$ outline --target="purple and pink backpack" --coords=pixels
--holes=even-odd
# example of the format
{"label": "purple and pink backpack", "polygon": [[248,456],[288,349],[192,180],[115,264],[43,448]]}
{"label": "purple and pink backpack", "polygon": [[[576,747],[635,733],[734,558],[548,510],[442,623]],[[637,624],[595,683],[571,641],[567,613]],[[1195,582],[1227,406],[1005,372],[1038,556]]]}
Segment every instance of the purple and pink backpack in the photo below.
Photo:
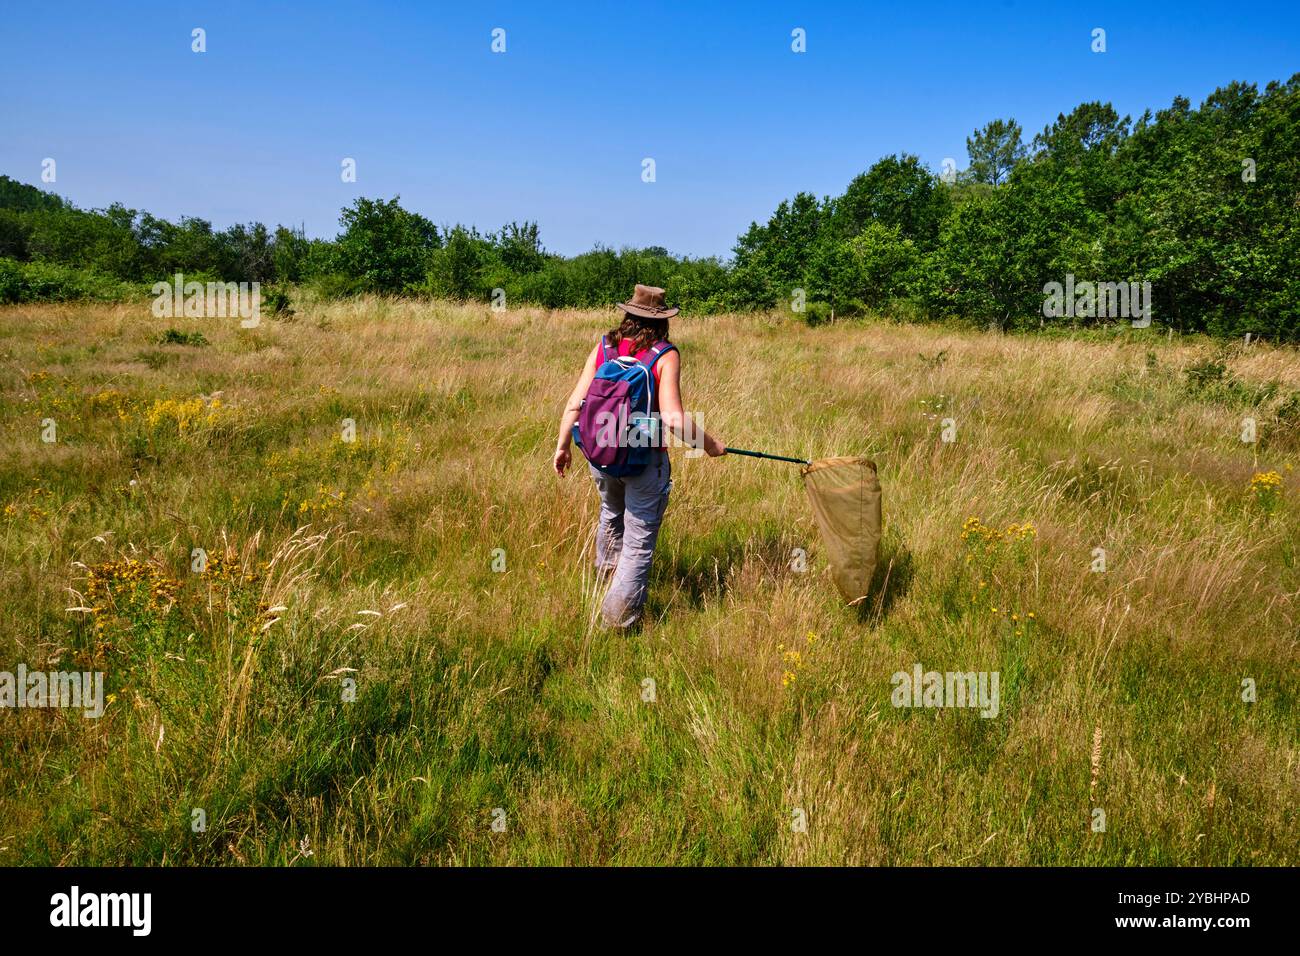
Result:
{"label": "purple and pink backpack", "polygon": [[591,464],[611,477],[626,477],[640,474],[651,460],[651,455],[661,446],[654,366],[660,357],[676,347],[664,340],[654,344],[644,362],[632,355],[618,355],[601,336],[601,361],[581,406],[578,420],[573,427],[573,438]]}

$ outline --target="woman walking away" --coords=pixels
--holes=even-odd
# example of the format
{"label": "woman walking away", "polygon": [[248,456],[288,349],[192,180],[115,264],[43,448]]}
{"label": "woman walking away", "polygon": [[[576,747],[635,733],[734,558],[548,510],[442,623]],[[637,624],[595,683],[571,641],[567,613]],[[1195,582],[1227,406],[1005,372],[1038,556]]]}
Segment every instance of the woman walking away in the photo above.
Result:
{"label": "woman walking away", "polygon": [[587,460],[601,500],[595,559],[598,574],[613,575],[601,609],[606,625],[626,629],[640,621],[653,553],[672,483],[665,436],[660,424],[688,445],[702,448],[711,458],[726,454],[723,445],[694,424],[682,409],[680,386],[680,354],[669,340],[669,319],[680,310],[665,307],[664,289],[637,285],[632,299],[617,306],[624,314],[621,323],[607,333],[589,354],[561,418],[553,467],[562,477],[571,460],[570,443],[575,434]]}

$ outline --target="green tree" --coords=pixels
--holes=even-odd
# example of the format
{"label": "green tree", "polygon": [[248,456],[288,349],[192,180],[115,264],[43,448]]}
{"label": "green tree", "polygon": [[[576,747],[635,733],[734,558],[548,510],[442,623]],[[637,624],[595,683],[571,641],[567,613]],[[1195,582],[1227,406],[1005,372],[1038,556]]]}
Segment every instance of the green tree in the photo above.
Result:
{"label": "green tree", "polygon": [[827,303],[835,314],[850,314],[861,309],[861,275],[858,261],[849,248],[849,241],[836,238],[827,230],[812,244],[802,284],[809,301]]}
{"label": "green tree", "polygon": [[83,211],[69,206],[33,211],[23,215],[30,229],[26,245],[31,259],[95,270],[122,279],[136,279],[142,276],[143,258],[133,227],[135,212],[116,204],[103,212]]}
{"label": "green tree", "polygon": [[739,238],[733,251],[735,267],[745,275],[754,278],[755,293],[761,289],[763,296],[783,297],[803,282],[825,218],[825,210],[813,195],[802,191],[791,200],[783,200],[764,227],[752,222],[749,230]]}
{"label": "green tree", "polygon": [[874,308],[884,308],[893,300],[909,296],[917,279],[923,256],[912,239],[904,237],[898,227],[871,222],[862,233],[848,241],[848,250],[854,261],[854,271],[857,283],[857,295],[868,305]]}
{"label": "green tree", "polygon": [[271,254],[274,274],[279,281],[298,282],[305,278],[308,272],[307,267],[310,250],[310,243],[302,229],[297,230],[278,225],[272,240]]}
{"label": "green tree", "polygon": [[1086,156],[1111,156],[1128,135],[1129,117],[1120,118],[1111,104],[1092,101],[1078,106],[1068,114],[1059,114],[1056,122],[1034,137],[1032,148],[1035,159],[1046,159],[1059,164],[1081,164]]}
{"label": "green tree", "polygon": [[9,258],[21,261],[28,259],[27,242],[30,230],[21,214],[10,209],[0,208],[0,258]]}
{"label": "green tree", "polygon": [[398,196],[388,201],[367,199],[362,197],[341,212],[340,223],[344,230],[337,240],[337,266],[344,275],[356,281],[363,290],[394,294],[420,282],[424,275],[431,251],[439,246],[438,230],[427,218],[401,208]]}
{"label": "green tree", "polygon": [[995,186],[1005,183],[1017,163],[1027,154],[1021,139],[1022,129],[1014,119],[994,119],[965,140],[970,163],[967,174],[972,181]]}
{"label": "green tree", "polygon": [[511,223],[505,226],[492,238],[501,261],[505,268],[515,273],[521,274],[536,271],[542,267],[544,260],[544,254],[540,240],[539,228],[537,222]]}
{"label": "green tree", "polygon": [[898,229],[901,235],[923,248],[930,248],[937,239],[939,228],[949,209],[949,198],[932,173],[913,154],[883,157],[869,169],[852,180],[843,195],[831,201],[829,216],[835,233],[843,239],[859,235],[872,222]]}
{"label": "green tree", "polygon": [[488,291],[481,280],[481,271],[490,262],[491,245],[474,230],[459,225],[447,231],[446,242],[431,255],[426,280],[426,288],[437,296],[462,300],[483,298]]}
{"label": "green tree", "polygon": [[223,247],[222,258],[233,270],[235,281],[268,282],[275,279],[275,260],[271,239],[267,229],[262,223],[235,224],[219,234],[218,240]]}

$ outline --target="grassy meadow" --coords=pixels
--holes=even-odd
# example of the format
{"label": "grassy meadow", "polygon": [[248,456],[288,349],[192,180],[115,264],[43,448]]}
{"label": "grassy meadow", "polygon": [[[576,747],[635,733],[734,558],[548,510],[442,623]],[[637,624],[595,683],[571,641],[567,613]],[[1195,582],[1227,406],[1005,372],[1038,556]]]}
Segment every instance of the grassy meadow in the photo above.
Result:
{"label": "grassy meadow", "polygon": [[[727,444],[807,457],[868,454],[879,464],[886,522],[877,587],[865,608],[845,609],[831,584],[797,465],[672,453],[674,480],[643,629],[619,636],[596,627],[597,586],[590,563],[598,502],[583,462],[562,480],[549,467],[557,419],[587,349],[615,315],[367,299],[297,305],[296,315],[243,330],[236,319],[155,319],[142,304],[4,307],[0,314],[0,669],[103,670],[110,702],[100,720],[57,709],[0,711],[0,864],[786,864],[1296,864],[1300,837],[1300,563],[1300,355],[1295,350],[1165,337],[1157,328],[1048,338],[870,321],[811,326],[787,316],[741,315],[674,320],[686,404]],[[1000,713],[891,707],[892,673],[924,669],[1000,672]],[[1244,417],[1256,419],[1257,442],[1240,441]]]}

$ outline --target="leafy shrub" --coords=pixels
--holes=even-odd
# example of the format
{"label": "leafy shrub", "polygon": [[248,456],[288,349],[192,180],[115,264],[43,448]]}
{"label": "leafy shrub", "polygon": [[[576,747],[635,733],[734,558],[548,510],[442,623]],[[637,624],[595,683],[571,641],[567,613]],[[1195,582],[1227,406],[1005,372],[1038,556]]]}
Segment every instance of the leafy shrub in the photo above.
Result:
{"label": "leafy shrub", "polygon": [[348,276],[336,273],[326,273],[315,276],[306,285],[316,298],[327,300],[332,300],[346,298],[360,294],[363,290],[362,283]]}
{"label": "leafy shrub", "polygon": [[904,295],[911,287],[921,263],[921,254],[912,240],[903,237],[898,228],[873,222],[849,242],[849,248],[856,262],[859,279],[858,287],[862,298],[869,305],[879,308],[891,300]]}
{"label": "leafy shrub", "polygon": [[1203,392],[1210,389],[1220,387],[1224,381],[1228,379],[1227,366],[1222,358],[1211,357],[1186,367],[1184,373],[1188,390],[1194,392]]}
{"label": "leafy shrub", "polygon": [[815,327],[826,323],[830,321],[834,312],[833,308],[829,303],[821,302],[806,302],[803,317],[808,326]]}
{"label": "leafy shrub", "polygon": [[389,201],[360,198],[343,210],[340,221],[345,230],[337,241],[337,269],[357,283],[362,290],[383,293],[399,293],[422,279],[429,252],[440,245],[438,232],[431,222],[422,216],[402,209],[396,197]]}
{"label": "leafy shrub", "polygon": [[115,301],[137,297],[141,291],[135,286],[95,272],[71,268],[47,262],[32,262],[24,263],[0,258],[0,304],[31,302],[56,302],[82,300]]}
{"label": "leafy shrub", "polygon": [[1282,424],[1294,427],[1300,427],[1300,391],[1292,391],[1280,404],[1275,413],[1276,417]]}
{"label": "leafy shrub", "polygon": [[169,328],[159,336],[158,344],[163,345],[173,344],[178,345],[199,347],[209,345],[208,340],[199,332],[184,332],[173,328]]}
{"label": "leafy shrub", "polygon": [[1186,388],[1189,393],[1204,400],[1230,405],[1258,406],[1271,400],[1279,392],[1280,384],[1276,381],[1255,385],[1241,381],[1231,374],[1223,357],[1219,355],[1192,364],[1184,370]]}
{"label": "leafy shrub", "polygon": [[283,320],[291,319],[296,314],[290,304],[291,298],[287,289],[277,286],[271,286],[261,291],[260,308],[272,318]]}
{"label": "leafy shrub", "polygon": [[23,274],[19,263],[8,259],[0,259],[0,304],[10,304],[22,301],[22,292],[24,288]]}

